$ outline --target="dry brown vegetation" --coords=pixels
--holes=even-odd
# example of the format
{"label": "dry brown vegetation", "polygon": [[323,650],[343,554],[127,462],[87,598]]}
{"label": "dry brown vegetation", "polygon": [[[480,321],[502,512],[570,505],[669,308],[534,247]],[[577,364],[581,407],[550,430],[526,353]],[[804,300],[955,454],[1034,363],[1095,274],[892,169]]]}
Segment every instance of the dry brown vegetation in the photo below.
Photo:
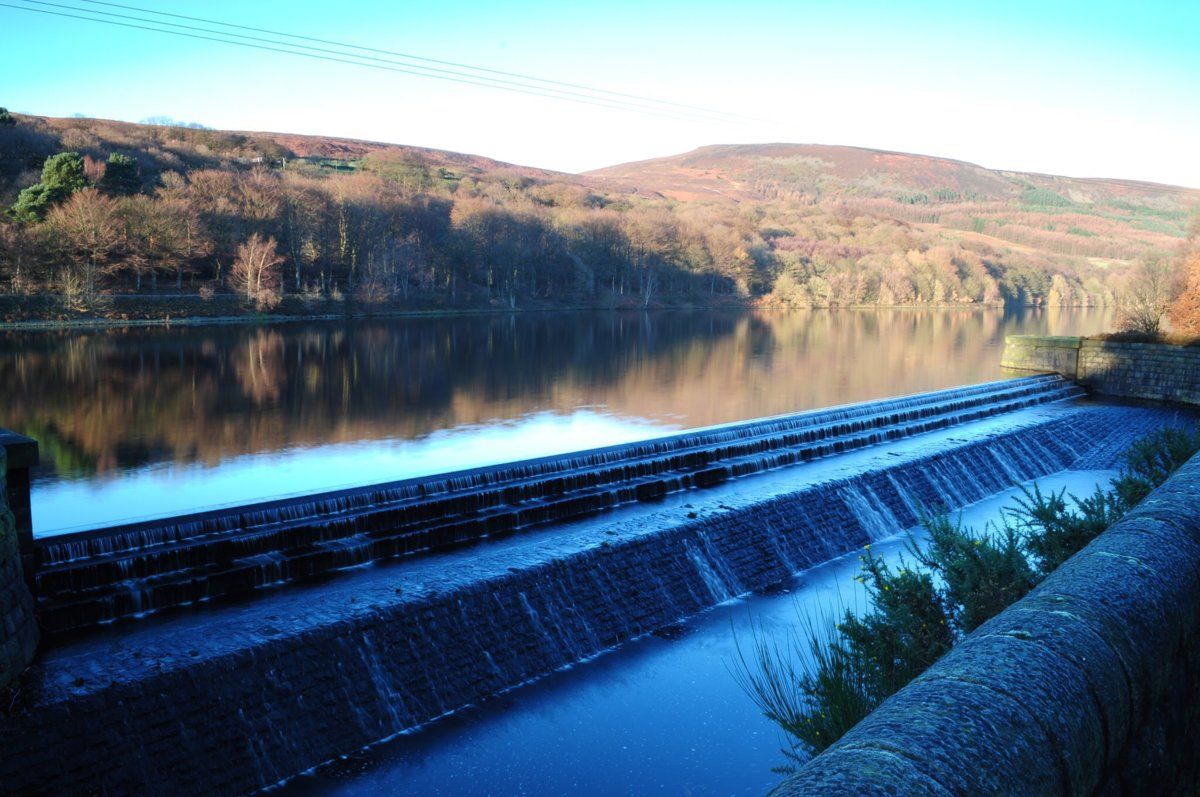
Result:
{"label": "dry brown vegetation", "polygon": [[[69,311],[104,312],[110,294],[242,295],[247,305],[266,310],[280,301],[339,301],[400,308],[577,306],[740,305],[807,307],[930,304],[1110,304],[1138,271],[1179,251],[1200,192],[1168,186],[1007,173],[949,160],[841,147],[774,145],[705,148],[680,156],[573,175],[513,166],[475,156],[376,143],[267,133],[241,133],[91,120],[16,116],[16,124],[0,130],[0,201],[11,206],[21,190],[36,183],[46,157],[65,151],[80,153],[80,183],[37,216],[0,222],[0,280],[12,293],[55,295]],[[247,288],[245,247],[259,248],[271,238],[277,243],[264,289]],[[137,161],[133,185],[104,177],[114,153]]]}
{"label": "dry brown vegetation", "polygon": [[1181,258],[1178,270],[1179,288],[1177,297],[1170,309],[1170,319],[1172,327],[1178,334],[1200,339],[1200,219],[1193,225],[1187,248]]}

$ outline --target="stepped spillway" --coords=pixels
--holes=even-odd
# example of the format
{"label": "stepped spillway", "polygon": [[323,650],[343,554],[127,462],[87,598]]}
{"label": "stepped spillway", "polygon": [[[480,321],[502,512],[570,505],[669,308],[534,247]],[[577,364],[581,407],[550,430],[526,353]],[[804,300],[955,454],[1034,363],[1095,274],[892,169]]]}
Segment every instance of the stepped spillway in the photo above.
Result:
{"label": "stepped spillway", "polygon": [[226,601],[54,638],[30,673],[27,705],[0,725],[0,792],[33,793],[243,794],[276,783],[302,770],[514,688],[746,593],[785,582],[791,575],[913,525],[922,509],[960,507],[1035,478],[1074,468],[1109,470],[1133,438],[1180,418],[1174,410],[1066,401],[1007,412],[696,490],[540,527],[467,547],[442,548],[346,571],[337,578],[256,593],[254,601]]}
{"label": "stepped spillway", "polygon": [[686,491],[710,488],[734,479],[1082,395],[1080,388],[1051,374],[713,427],[635,443],[472,470],[42,538],[37,541],[36,589],[43,631],[54,634],[175,606],[247,593],[265,586],[298,581],[378,560],[423,553],[592,515]]}

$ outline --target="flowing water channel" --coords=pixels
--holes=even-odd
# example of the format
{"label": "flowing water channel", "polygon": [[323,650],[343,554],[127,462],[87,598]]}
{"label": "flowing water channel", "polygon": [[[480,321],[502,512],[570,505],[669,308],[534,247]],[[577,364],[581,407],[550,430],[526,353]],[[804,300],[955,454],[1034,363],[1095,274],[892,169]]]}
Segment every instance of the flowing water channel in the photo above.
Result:
{"label": "flowing water channel", "polygon": [[386,481],[653,437],[669,431],[998,379],[1003,336],[1023,333],[1086,334],[1107,328],[1111,313],[1090,309],[1030,308],[1011,310],[935,309],[775,312],[549,313],[282,324],[4,333],[0,336],[0,378],[6,386],[4,425],[40,440],[43,463],[33,474],[34,531],[40,535],[259,499]]}

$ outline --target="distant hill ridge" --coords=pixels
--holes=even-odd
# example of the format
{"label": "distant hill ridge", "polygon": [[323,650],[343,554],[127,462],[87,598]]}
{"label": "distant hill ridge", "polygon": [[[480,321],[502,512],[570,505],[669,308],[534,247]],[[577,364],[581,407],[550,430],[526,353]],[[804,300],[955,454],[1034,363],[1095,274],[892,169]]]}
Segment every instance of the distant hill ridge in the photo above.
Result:
{"label": "distant hill ridge", "polygon": [[918,199],[923,192],[927,201],[935,202],[1019,199],[1023,193],[1038,189],[1060,196],[1065,203],[1091,203],[1129,197],[1142,199],[1169,198],[1185,201],[1200,201],[1200,189],[1113,178],[1080,178],[990,169],[964,161],[932,156],[836,145],[774,143],[756,144],[710,145],[682,154],[616,165],[587,172],[585,176],[685,200],[717,195],[733,199],[770,199],[784,192],[818,198],[833,196],[880,196]]}
{"label": "distant hill ridge", "polygon": [[679,200],[718,197],[742,200],[770,199],[782,192],[827,196],[894,196],[927,192],[931,201],[1016,199],[1031,186],[1055,193],[1072,202],[1087,203],[1131,197],[1146,199],[1161,197],[1200,203],[1200,189],[1113,177],[1085,178],[991,169],[969,162],[942,157],[842,145],[784,143],[707,145],[685,153],[613,165],[575,175],[530,165],[519,165],[479,155],[403,144],[331,136],[261,131],[228,131],[159,126],[108,120],[81,118],[25,117],[56,131],[88,128],[100,142],[119,148],[130,136],[156,130],[188,140],[238,136],[247,140],[241,147],[298,158],[321,158],[351,161],[378,154],[418,159],[430,166],[445,166],[480,174],[497,170],[513,171],[557,181],[573,177],[618,191],[659,194]]}

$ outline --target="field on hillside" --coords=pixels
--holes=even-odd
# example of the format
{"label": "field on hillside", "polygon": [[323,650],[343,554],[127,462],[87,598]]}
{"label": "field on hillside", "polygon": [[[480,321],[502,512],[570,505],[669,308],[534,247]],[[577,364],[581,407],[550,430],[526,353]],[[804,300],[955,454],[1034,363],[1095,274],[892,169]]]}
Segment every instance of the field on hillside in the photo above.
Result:
{"label": "field on hillside", "polygon": [[[1117,180],[1093,180],[995,171],[959,161],[844,147],[781,144],[704,147],[691,153],[573,175],[517,166],[472,155],[345,139],[15,115],[0,130],[0,201],[11,210],[0,224],[0,289],[16,295],[45,295],[63,316],[113,314],[113,294],[206,297],[227,294],[247,309],[270,310],[281,304],[400,309],[707,306],[784,306],[795,307],[998,304],[1110,304],[1134,262],[1174,256],[1200,203],[1200,190]],[[46,303],[30,304],[26,316],[46,315]]]}

